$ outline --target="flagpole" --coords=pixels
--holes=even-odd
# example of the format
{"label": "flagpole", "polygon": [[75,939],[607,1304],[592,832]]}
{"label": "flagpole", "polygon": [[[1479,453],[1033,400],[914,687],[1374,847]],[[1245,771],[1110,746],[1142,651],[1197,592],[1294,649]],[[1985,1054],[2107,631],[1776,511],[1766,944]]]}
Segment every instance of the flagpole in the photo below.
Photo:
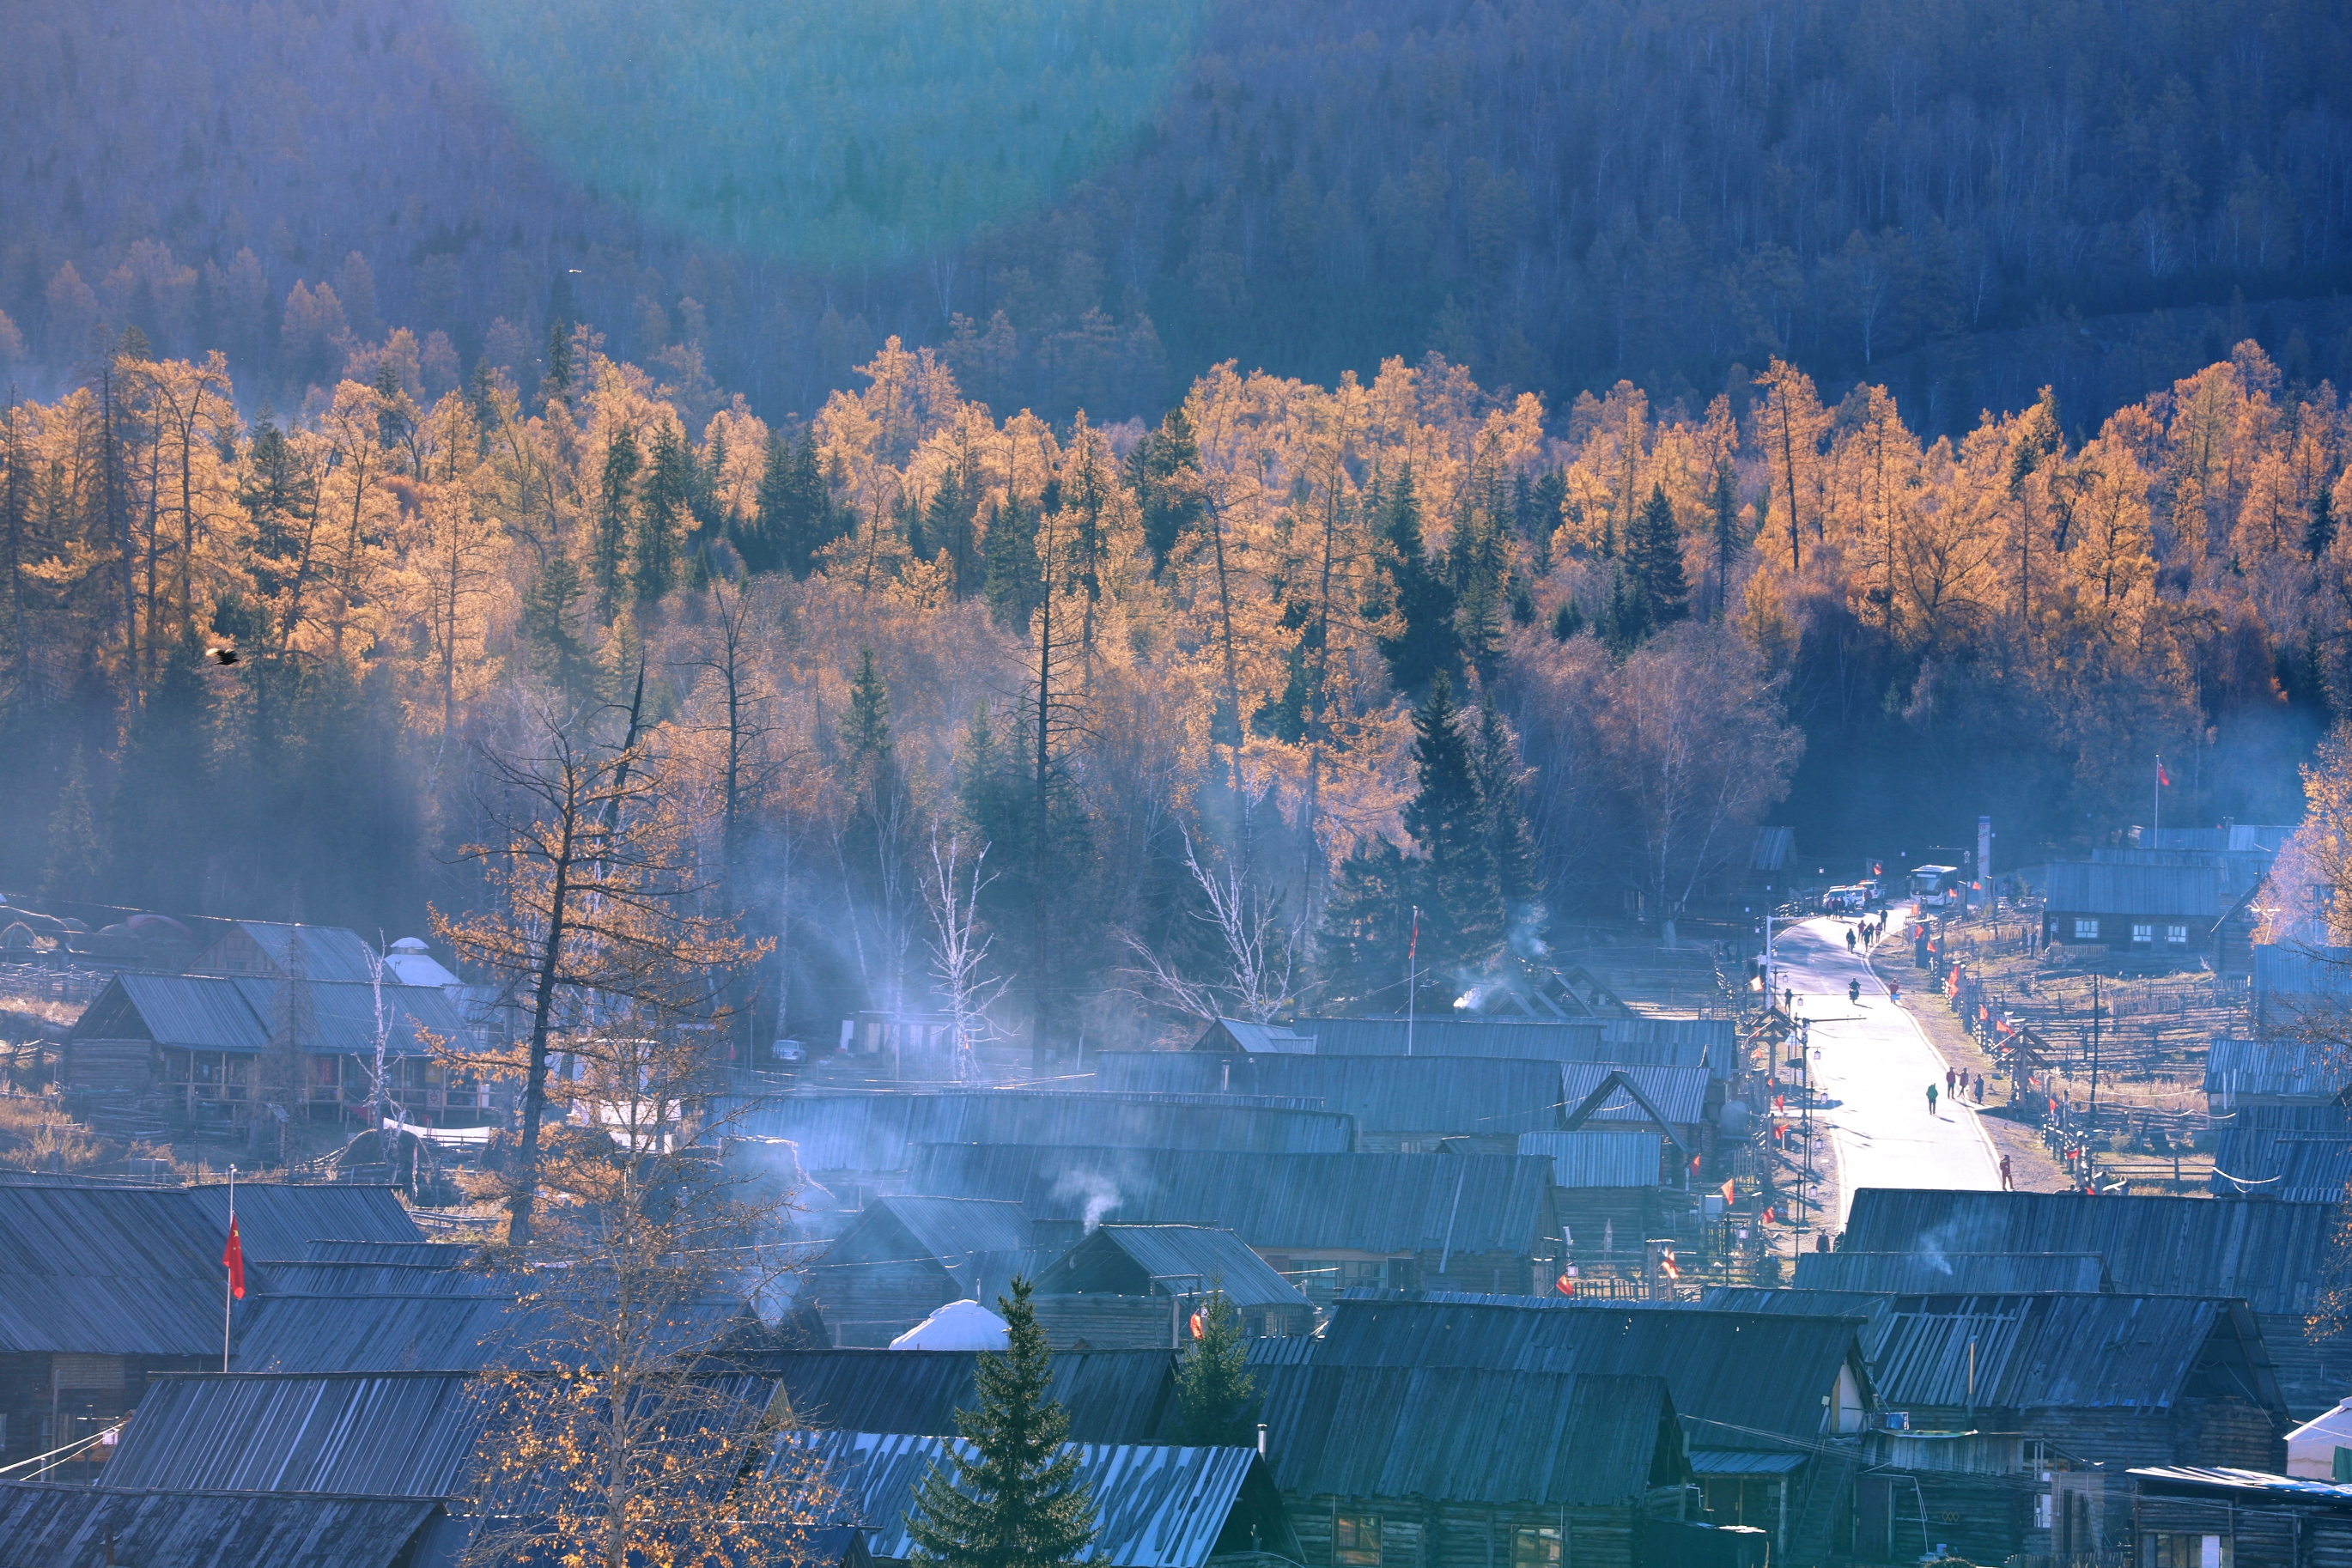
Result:
{"label": "flagpole", "polygon": [[[232,1313],[235,1287],[235,1274],[233,1270],[227,1272],[225,1281],[223,1373],[228,1373],[231,1348]],[[231,1237],[236,1236],[235,1191],[236,1168],[233,1163],[229,1168],[229,1214]]]}
{"label": "flagpole", "polygon": [[1408,953],[1408,1017],[1407,1057],[1413,1056],[1415,1006],[1415,993],[1417,989],[1417,953],[1418,906],[1412,906]]}

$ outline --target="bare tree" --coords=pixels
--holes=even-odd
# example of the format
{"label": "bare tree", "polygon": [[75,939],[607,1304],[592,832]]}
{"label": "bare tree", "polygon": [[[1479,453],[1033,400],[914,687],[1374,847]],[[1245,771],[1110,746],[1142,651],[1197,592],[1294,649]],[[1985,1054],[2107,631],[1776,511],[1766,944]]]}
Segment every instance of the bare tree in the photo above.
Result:
{"label": "bare tree", "polygon": [[1289,1002],[1301,949],[1301,931],[1286,915],[1282,896],[1254,877],[1246,877],[1229,858],[1220,870],[1202,866],[1189,834],[1184,835],[1185,864],[1206,900],[1206,912],[1194,911],[1192,918],[1213,928],[1223,950],[1215,980],[1196,980],[1181,973],[1183,967],[1129,931],[1122,933],[1122,942],[1142,964],[1141,974],[1156,998],[1190,1016],[1208,1020],[1234,1016],[1263,1023]]}
{"label": "bare tree", "polygon": [[921,882],[932,925],[933,973],[948,1000],[954,1027],[954,1079],[966,1082],[976,1077],[975,1046],[992,1037],[993,1026],[987,1011],[1009,988],[1011,976],[983,979],[982,971],[994,939],[982,929],[976,908],[982,892],[997,879],[982,872],[989,847],[982,843],[967,868],[961,867],[961,838],[951,834],[943,851],[936,820],[931,831],[931,875]]}

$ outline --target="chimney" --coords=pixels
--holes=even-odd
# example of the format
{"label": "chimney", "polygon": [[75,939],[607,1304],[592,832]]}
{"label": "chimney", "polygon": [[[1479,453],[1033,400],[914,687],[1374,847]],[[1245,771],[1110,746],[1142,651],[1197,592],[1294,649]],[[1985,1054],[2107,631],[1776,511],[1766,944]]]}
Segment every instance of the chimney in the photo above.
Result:
{"label": "chimney", "polygon": [[[1261,1459],[1265,1458],[1267,1452],[1267,1424],[1261,1422],[1256,1425],[1256,1451]],[[2352,1401],[2347,1401],[2347,1404],[2352,1404]]]}

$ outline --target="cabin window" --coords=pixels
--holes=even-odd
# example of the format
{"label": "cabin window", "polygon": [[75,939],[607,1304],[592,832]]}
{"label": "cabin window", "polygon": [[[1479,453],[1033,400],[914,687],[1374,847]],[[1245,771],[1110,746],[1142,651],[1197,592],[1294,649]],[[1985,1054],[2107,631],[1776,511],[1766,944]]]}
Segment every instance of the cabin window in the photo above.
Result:
{"label": "cabin window", "polygon": [[1331,1561],[1334,1565],[1349,1565],[1353,1568],[1378,1568],[1381,1562],[1382,1518],[1378,1514],[1338,1513],[1334,1515]]}
{"label": "cabin window", "polygon": [[2078,919],[2074,920],[2074,939],[2082,942],[2095,942],[2099,936],[2099,921],[2095,919]]}
{"label": "cabin window", "polygon": [[1559,1530],[1549,1528],[1514,1530],[1512,1542],[1511,1568],[1559,1568],[1562,1559],[1562,1543]]}
{"label": "cabin window", "polygon": [[2167,940],[2169,945],[2185,946],[2189,940],[2189,927],[2185,924],[2169,924],[2167,928]]}
{"label": "cabin window", "polygon": [[2142,1568],[2231,1568],[2233,1556],[2231,1537],[2221,1535],[2147,1532],[2142,1538]]}
{"label": "cabin window", "polygon": [[2149,922],[2135,922],[2132,926],[2132,942],[2134,945],[2152,945],[2154,938],[2154,925]]}

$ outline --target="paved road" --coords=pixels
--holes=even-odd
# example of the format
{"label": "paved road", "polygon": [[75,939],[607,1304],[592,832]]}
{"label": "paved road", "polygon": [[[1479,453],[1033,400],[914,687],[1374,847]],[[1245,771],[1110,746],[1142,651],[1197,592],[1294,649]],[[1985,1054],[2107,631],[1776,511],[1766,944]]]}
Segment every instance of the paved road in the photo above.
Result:
{"label": "paved road", "polygon": [[[1795,989],[1798,1016],[1810,1019],[1817,1124],[1826,1121],[1837,1164],[1838,1227],[1842,1229],[1854,1192],[1864,1186],[1994,1190],[1999,1184],[1997,1156],[1973,1110],[1943,1096],[1946,1062],[1862,959],[1844,946],[1848,921],[1822,916],[1785,929],[1776,938],[1779,986]],[[1880,951],[1894,955],[1906,938],[1893,921]],[[1933,1082],[1940,1095],[1934,1115],[1928,1113],[1925,1089]],[[1847,985],[1861,981],[1860,1005],[1848,1003]]]}

